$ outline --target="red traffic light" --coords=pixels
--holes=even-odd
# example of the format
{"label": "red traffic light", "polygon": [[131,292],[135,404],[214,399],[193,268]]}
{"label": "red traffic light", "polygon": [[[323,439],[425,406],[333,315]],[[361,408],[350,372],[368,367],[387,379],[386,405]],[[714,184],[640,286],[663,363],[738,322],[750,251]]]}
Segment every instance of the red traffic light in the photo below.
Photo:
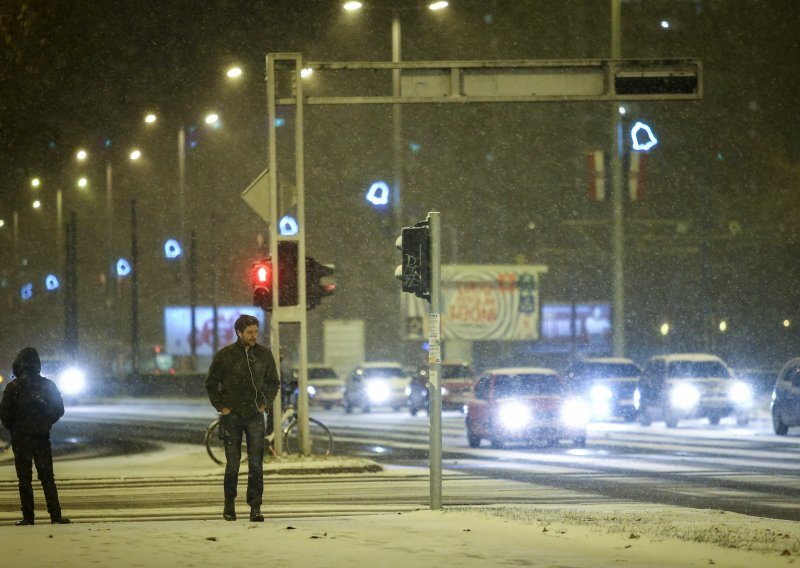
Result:
{"label": "red traffic light", "polygon": [[270,263],[262,261],[263,262],[257,262],[253,264],[251,279],[254,286],[267,288],[271,286],[272,276],[272,268]]}

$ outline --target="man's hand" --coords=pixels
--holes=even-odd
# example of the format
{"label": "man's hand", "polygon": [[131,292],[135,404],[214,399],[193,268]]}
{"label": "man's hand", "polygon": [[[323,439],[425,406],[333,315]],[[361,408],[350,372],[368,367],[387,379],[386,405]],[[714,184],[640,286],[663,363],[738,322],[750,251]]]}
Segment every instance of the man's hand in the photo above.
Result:
{"label": "man's hand", "polygon": [[223,407],[220,412],[221,415],[228,415],[231,411],[231,409],[226,407]]}

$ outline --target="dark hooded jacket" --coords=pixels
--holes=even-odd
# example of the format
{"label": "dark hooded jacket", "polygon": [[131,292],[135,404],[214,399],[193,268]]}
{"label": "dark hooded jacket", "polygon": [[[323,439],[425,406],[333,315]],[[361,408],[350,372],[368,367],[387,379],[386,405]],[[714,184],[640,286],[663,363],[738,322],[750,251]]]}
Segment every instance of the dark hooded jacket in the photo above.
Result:
{"label": "dark hooded jacket", "polygon": [[26,347],[19,352],[13,363],[12,368],[15,379],[7,385],[0,403],[0,421],[11,434],[12,440],[47,435],[52,427],[64,414],[64,407],[62,397],[55,383],[41,376],[41,362],[36,348]]}
{"label": "dark hooded jacket", "polygon": [[249,418],[259,413],[259,406],[270,408],[277,394],[280,384],[275,362],[271,351],[262,345],[255,345],[248,353],[240,338],[236,342],[223,348],[214,356],[205,384],[209,399],[214,408],[219,411],[226,407],[244,418]]}

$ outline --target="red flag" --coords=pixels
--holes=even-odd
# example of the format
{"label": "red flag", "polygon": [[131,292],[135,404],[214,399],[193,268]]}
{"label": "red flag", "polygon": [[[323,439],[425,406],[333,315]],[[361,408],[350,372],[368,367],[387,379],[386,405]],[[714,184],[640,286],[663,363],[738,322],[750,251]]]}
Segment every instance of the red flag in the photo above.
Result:
{"label": "red flag", "polygon": [[628,175],[628,192],[630,201],[638,201],[643,198],[644,190],[646,166],[646,153],[633,152],[629,154]]}
{"label": "red flag", "polygon": [[588,186],[588,195],[591,200],[602,201],[606,199],[606,180],[605,153],[602,151],[589,151],[586,156],[587,164]]}

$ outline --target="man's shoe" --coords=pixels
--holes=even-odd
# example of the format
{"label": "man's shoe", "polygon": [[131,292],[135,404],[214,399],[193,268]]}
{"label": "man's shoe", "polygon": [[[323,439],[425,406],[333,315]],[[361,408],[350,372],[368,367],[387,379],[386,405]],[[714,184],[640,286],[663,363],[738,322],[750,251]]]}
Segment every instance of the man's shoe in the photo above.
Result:
{"label": "man's shoe", "polygon": [[56,516],[51,516],[51,524],[71,524],[71,520],[68,518],[63,517],[60,515]]}
{"label": "man's shoe", "polygon": [[23,519],[16,521],[15,524],[17,526],[21,526],[34,525],[34,519],[32,518],[23,518]]}
{"label": "man's shoe", "polygon": [[251,507],[250,514],[250,522],[264,522],[264,517],[260,510],[260,506]]}
{"label": "man's shoe", "polygon": [[235,521],[237,518],[235,510],[235,504],[233,500],[226,500],[223,511],[223,516],[224,520],[229,521]]}

